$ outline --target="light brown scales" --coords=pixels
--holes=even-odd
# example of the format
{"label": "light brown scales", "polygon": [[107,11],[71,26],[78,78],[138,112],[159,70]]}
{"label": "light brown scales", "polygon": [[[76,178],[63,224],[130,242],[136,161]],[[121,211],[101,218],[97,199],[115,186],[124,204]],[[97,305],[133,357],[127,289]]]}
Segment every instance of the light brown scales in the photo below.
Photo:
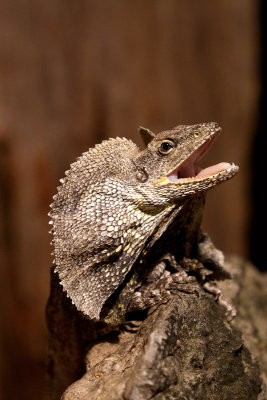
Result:
{"label": "light brown scales", "polygon": [[97,145],[77,159],[66,173],[66,177],[62,179],[50,213],[51,218],[56,271],[59,275],[64,290],[78,309],[91,318],[99,319],[101,309],[106,301],[122,283],[145,246],[147,251],[163,235],[171,221],[169,217],[173,211],[182,212],[184,203],[190,198],[234,176],[238,169],[235,165],[225,164],[223,169],[214,171],[206,176],[197,170],[196,163],[198,157],[206,148],[220,130],[216,122],[189,126],[179,126],[171,130],[162,132],[156,135],[143,128],[139,129],[148,147],[142,151],[130,140],[123,138],[110,139]]}

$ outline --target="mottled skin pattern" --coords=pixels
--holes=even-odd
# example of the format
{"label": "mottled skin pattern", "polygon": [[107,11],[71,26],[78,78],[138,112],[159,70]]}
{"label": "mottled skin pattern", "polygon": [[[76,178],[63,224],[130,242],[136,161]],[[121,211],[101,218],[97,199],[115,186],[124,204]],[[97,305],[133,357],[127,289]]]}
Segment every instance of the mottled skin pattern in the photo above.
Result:
{"label": "mottled skin pattern", "polygon": [[[147,147],[142,151],[130,140],[123,138],[110,139],[99,144],[85,153],[73,163],[62,180],[50,212],[53,237],[55,270],[59,275],[62,286],[78,310],[91,319],[101,320],[113,325],[123,322],[126,312],[134,310],[142,310],[160,301],[174,290],[198,291],[199,283],[223,299],[213,286],[209,286],[209,280],[229,278],[229,274],[223,270],[223,254],[215,249],[207,235],[203,235],[200,229],[205,195],[207,190],[235,175],[238,169],[235,165],[213,175],[190,178],[171,182],[166,176],[180,165],[201,146],[216,136],[220,129],[216,123],[206,123],[189,126],[179,126],[171,130],[162,132],[156,135],[141,127],[140,132]],[[227,306],[230,313],[232,308]]]}

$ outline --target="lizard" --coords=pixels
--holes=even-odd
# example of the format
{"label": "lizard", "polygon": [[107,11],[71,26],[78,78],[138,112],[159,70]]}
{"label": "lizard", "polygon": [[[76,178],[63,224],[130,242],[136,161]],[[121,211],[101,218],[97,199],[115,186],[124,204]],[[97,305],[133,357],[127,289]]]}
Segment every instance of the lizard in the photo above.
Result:
{"label": "lizard", "polygon": [[191,125],[180,125],[156,134],[143,127],[138,128],[146,149],[140,150],[134,142],[125,138],[113,138],[106,140],[85,152],[72,164],[61,180],[49,214],[51,218],[54,252],[54,270],[58,275],[64,290],[78,311],[91,320],[104,322],[111,325],[118,325],[125,322],[125,316],[132,311],[146,309],[154,305],[174,291],[196,291],[197,286],[201,285],[225,305],[228,313],[234,315],[234,309],[225,300],[213,281],[232,277],[223,267],[224,257],[222,252],[216,249],[208,235],[203,233],[201,227],[202,217],[206,194],[208,190],[231,178],[237,173],[239,168],[234,164],[223,162],[203,169],[199,167],[199,162],[221,132],[220,126],[214,122]]}

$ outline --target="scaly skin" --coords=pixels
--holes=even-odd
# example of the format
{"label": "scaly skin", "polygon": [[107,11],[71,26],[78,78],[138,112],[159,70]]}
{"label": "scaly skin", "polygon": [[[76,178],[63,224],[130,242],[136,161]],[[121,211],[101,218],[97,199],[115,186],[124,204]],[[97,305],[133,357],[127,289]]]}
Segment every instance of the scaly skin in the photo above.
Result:
{"label": "scaly skin", "polygon": [[[147,147],[142,151],[131,141],[124,138],[109,139],[86,152],[72,164],[55,196],[50,214],[51,218],[55,260],[55,270],[59,275],[62,286],[78,310],[91,319],[100,320],[104,305],[110,303],[109,311],[104,312],[107,323],[114,324],[123,320],[125,313],[134,309],[144,309],[152,304],[149,288],[153,291],[158,290],[158,297],[164,296],[164,284],[168,293],[183,280],[190,284],[194,278],[186,273],[195,274],[198,280],[204,283],[210,280],[210,274],[219,279],[230,277],[223,269],[223,258],[219,251],[215,249],[207,237],[203,238],[200,228],[205,194],[207,190],[235,175],[238,169],[234,164],[212,174],[189,177],[184,177],[189,169],[180,167],[198,148],[200,153],[205,151],[208,143],[216,136],[220,129],[216,123],[206,123],[189,126],[180,126],[156,135],[143,128],[139,128]],[[179,174],[176,170],[179,165],[183,179],[170,180],[169,176]],[[162,282],[161,288],[155,288],[155,278]],[[163,265],[161,272],[157,275],[156,271],[160,270],[159,265]]]}

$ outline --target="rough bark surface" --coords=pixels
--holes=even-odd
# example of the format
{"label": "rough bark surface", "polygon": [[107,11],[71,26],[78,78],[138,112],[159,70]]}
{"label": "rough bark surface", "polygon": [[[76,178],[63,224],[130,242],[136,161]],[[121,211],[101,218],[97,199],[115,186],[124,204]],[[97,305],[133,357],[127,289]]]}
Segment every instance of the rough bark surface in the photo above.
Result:
{"label": "rough bark surface", "polygon": [[227,261],[227,266],[235,275],[234,281],[223,282],[223,291],[237,306],[238,316],[232,323],[227,322],[224,308],[217,304],[212,296],[201,291],[199,296],[182,293],[175,295],[166,303],[150,311],[146,318],[138,323],[134,329],[117,332],[113,331],[97,339],[102,324],[95,325],[78,314],[63,293],[58,284],[56,274],[52,279],[52,290],[48,307],[48,318],[50,337],[47,388],[47,399],[59,399],[61,395],[64,400],[96,400],[191,399],[216,399],[261,400],[266,399],[267,358],[266,354],[267,340],[266,336],[267,324],[265,317],[267,310],[267,276],[256,271],[252,265],[236,258],[232,258]]}

